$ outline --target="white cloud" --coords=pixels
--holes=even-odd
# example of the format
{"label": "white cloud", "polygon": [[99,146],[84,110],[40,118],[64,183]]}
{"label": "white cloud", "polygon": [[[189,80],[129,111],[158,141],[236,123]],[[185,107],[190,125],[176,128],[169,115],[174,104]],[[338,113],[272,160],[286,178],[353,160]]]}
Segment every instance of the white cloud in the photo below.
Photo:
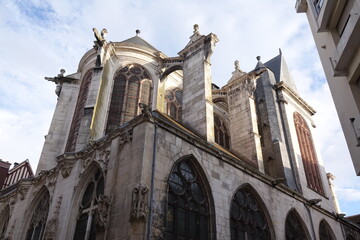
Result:
{"label": "white cloud", "polygon": [[[121,41],[134,36],[136,29],[140,29],[143,38],[169,56],[174,56],[186,45],[193,30],[192,26],[196,23],[200,25],[200,33],[205,34],[212,32],[216,34],[220,40],[212,58],[213,81],[221,87],[230,79],[236,59],[240,61],[240,67],[245,71],[251,71],[256,64],[256,56],[261,54],[263,63],[276,56],[281,48],[302,97],[318,111],[314,118],[317,125],[314,136],[317,142],[327,170],[337,176],[335,183],[342,204],[346,206],[348,200],[358,199],[359,184],[352,165],[324,76],[305,14],[296,14],[294,9],[295,1],[278,1],[272,0],[244,1],[230,0],[223,3],[213,0],[205,1],[167,1],[163,0],[149,1],[141,0],[133,1],[127,0],[119,1],[105,0],[101,1],[39,0],[34,1],[22,0],[1,2],[0,13],[0,27],[2,31],[0,38],[0,123],[0,158],[11,162],[20,161],[29,158],[34,168],[39,158],[43,142],[48,129],[56,102],[55,85],[42,79],[46,76],[56,76],[61,68],[67,69],[67,75],[76,71],[78,62],[84,53],[92,47],[94,39],[91,29],[95,27],[99,29],[107,28],[109,33],[107,38],[111,41]],[[28,9],[18,8],[27,4]],[[26,12],[32,8],[34,12]]]}

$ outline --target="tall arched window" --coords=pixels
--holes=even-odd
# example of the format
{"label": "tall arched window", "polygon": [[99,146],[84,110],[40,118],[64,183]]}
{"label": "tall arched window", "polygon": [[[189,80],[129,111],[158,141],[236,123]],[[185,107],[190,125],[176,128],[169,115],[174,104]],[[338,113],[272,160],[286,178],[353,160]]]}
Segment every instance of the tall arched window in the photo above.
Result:
{"label": "tall arched window", "polygon": [[311,134],[310,130],[302,116],[298,113],[294,113],[294,119],[297,135],[301,153],[302,161],[303,161],[304,169],[307,181],[308,187],[317,192],[324,195],[323,186],[321,180],[318,163],[315,150],[313,143]]}
{"label": "tall arched window", "polygon": [[298,215],[295,211],[291,211],[288,215],[285,222],[285,230],[286,240],[307,240],[308,238],[304,228],[303,229],[302,221]]}
{"label": "tall arched window", "polygon": [[335,240],[334,235],[330,227],[326,221],[324,220],[323,219],[320,223],[319,228],[319,234],[320,240]]}
{"label": "tall arched window", "polygon": [[81,84],[77,101],[76,107],[74,113],[72,122],[67,143],[65,150],[65,152],[74,152],[75,150],[77,138],[78,137],[81,120],[83,118],[85,105],[87,100],[89,87],[92,79],[93,72],[92,70],[88,72],[87,72],[81,83]]}
{"label": "tall arched window", "polygon": [[82,198],[79,209],[77,221],[73,240],[89,240],[101,239],[96,237],[103,234],[104,230],[99,224],[98,204],[101,200],[101,196],[103,196],[104,192],[104,178],[100,169],[98,169],[91,179],[87,186]]}
{"label": "tall arched window", "polygon": [[10,210],[9,206],[7,206],[2,213],[0,220],[0,239],[5,239],[5,237],[9,220],[10,214]]}
{"label": "tall arched window", "polygon": [[42,196],[40,201],[36,207],[31,219],[30,225],[28,229],[27,234],[26,240],[39,240],[43,238],[46,223],[49,210],[50,200],[50,196],[48,191],[47,190],[43,196]]}
{"label": "tall arched window", "polygon": [[167,232],[167,239],[172,239],[176,240],[185,239],[193,240],[198,239],[210,239],[209,214],[209,205],[207,195],[199,175],[189,160],[183,160],[175,165],[170,175],[168,182],[169,185],[168,190],[168,199],[167,214],[166,218],[167,222],[166,228]]}
{"label": "tall arched window", "polygon": [[114,78],[114,82],[107,122],[106,133],[110,132],[115,129],[120,125],[131,120],[140,113],[139,106],[138,108],[139,103],[143,103],[150,106],[151,100],[151,95],[152,83],[148,74],[145,69],[140,66],[131,64],[124,67],[119,70]]}
{"label": "tall arched window", "polygon": [[166,91],[165,99],[166,103],[166,113],[172,118],[179,122],[181,122],[182,114],[182,90],[177,88],[175,89]]}
{"label": "tall arched window", "polygon": [[231,240],[250,239],[263,239],[261,240],[271,239],[270,229],[268,224],[263,210],[253,194],[247,189],[243,188],[238,190],[235,194],[231,204],[230,222],[231,236]]}
{"label": "tall arched window", "polygon": [[215,138],[215,142],[217,143],[226,149],[230,149],[230,140],[229,133],[226,127],[224,122],[221,118],[216,115],[214,115],[214,126]]}

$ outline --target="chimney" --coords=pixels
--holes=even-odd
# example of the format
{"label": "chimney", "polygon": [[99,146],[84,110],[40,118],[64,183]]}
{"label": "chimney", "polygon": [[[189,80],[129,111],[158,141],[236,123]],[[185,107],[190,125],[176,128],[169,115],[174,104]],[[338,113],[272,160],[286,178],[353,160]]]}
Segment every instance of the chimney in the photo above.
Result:
{"label": "chimney", "polygon": [[212,91],[211,68],[210,58],[212,54],[215,44],[218,40],[215,34],[204,35],[200,35],[198,25],[194,24],[194,34],[190,37],[190,41],[186,46],[179,54],[183,59],[183,94],[182,117],[182,123],[192,131],[202,137],[209,142],[214,142],[214,121],[212,99]]}

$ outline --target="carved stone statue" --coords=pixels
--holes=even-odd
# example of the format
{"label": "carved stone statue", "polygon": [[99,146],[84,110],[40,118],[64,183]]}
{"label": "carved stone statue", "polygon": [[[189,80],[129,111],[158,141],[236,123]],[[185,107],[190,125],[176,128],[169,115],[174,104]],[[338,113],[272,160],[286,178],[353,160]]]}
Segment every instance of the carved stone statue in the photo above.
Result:
{"label": "carved stone statue", "polygon": [[134,221],[142,220],[145,221],[146,219],[147,214],[148,196],[148,188],[143,184],[139,183],[139,184],[135,186],[132,192],[131,216],[131,220]]}

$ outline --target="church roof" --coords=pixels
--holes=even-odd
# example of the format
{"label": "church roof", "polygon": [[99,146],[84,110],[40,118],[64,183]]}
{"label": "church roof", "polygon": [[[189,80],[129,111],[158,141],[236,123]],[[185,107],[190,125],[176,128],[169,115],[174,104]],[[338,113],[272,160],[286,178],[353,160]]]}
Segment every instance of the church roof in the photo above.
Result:
{"label": "church roof", "polygon": [[144,46],[153,50],[158,51],[158,50],[146,41],[140,37],[136,35],[136,36],[133,37],[128,39],[121,42],[119,43],[128,43]]}
{"label": "church roof", "polygon": [[298,94],[298,92],[295,83],[292,78],[289,71],[288,67],[282,54],[281,49],[279,55],[270,60],[264,64],[264,65],[268,68],[274,73],[275,77],[277,83],[282,81],[288,85],[292,90]]}

